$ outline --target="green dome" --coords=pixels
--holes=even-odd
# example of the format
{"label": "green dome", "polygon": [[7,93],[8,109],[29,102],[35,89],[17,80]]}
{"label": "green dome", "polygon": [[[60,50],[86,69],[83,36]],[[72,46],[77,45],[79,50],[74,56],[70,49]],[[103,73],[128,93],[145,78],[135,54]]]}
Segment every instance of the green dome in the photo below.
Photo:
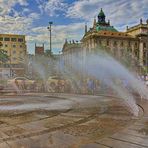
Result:
{"label": "green dome", "polygon": [[105,17],[105,15],[102,9],[102,7],[98,15],[98,16],[103,17]]}
{"label": "green dome", "polygon": [[112,26],[102,26],[98,25],[96,28],[97,31],[103,31],[101,30],[106,31],[119,32]]}

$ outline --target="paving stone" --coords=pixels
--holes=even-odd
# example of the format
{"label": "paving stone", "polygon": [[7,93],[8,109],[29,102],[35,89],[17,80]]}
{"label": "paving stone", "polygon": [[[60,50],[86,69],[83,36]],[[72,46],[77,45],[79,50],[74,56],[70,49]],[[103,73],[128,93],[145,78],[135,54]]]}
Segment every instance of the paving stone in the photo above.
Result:
{"label": "paving stone", "polygon": [[9,136],[5,134],[5,133],[1,131],[0,134],[0,139],[6,138],[10,137]]}
{"label": "paving stone", "polygon": [[31,139],[27,138],[23,138],[25,139],[18,139],[14,141],[10,141],[6,142],[11,146],[8,148],[35,148],[33,143],[32,143]]}
{"label": "paving stone", "polygon": [[110,147],[99,144],[94,143],[92,144],[83,145],[79,148],[112,148]]}
{"label": "paving stone", "polygon": [[123,133],[118,133],[111,136],[111,138],[115,140],[124,141],[126,141],[128,143],[134,143],[138,145],[140,145],[147,146],[148,148],[148,137],[142,138],[144,137],[139,137],[131,135],[121,134]]}
{"label": "paving stone", "polygon": [[127,129],[123,130],[121,133],[120,131],[121,134],[130,135],[137,136],[142,138],[146,138],[147,137],[148,139],[147,135],[142,132],[141,132],[138,130],[139,131],[130,129]]}
{"label": "paving stone", "polygon": [[0,148],[10,148],[9,143],[8,145],[5,141],[4,143],[0,143]]}
{"label": "paving stone", "polygon": [[[115,99],[94,96],[68,95],[67,93],[66,98],[70,100],[71,102],[74,101],[74,106],[77,102],[76,108],[71,108],[70,112],[66,110],[67,106],[64,110],[58,108],[54,111],[47,107],[40,110],[39,109],[31,111],[24,110],[16,111],[16,110],[12,112],[10,117],[0,117],[0,148],[39,148],[78,148],[144,148],[148,147],[148,137],[143,133],[138,131],[145,127],[144,124],[148,119],[146,115],[143,118],[134,120],[136,123],[125,129],[121,131],[120,129],[125,127],[128,123],[132,123],[131,115],[126,112],[126,109],[121,106],[121,103]],[[22,104],[31,104],[36,103],[40,104],[53,102],[55,100],[51,97],[47,97],[42,99],[43,94],[36,94],[36,97],[27,96],[21,97],[16,97],[17,101],[22,102]],[[57,98],[56,101],[61,105],[62,98],[60,99]],[[96,141],[96,139],[102,138],[101,136],[107,137]],[[107,110],[106,114],[99,114]],[[58,97],[65,97],[62,94]],[[119,132],[113,135],[112,134],[113,132]],[[82,103],[82,108],[78,107]],[[110,134],[111,136],[107,136]]]}
{"label": "paving stone", "polygon": [[134,144],[133,144],[126,142],[113,139],[109,138],[105,138],[96,142],[98,144],[103,144],[109,147],[114,148],[143,148],[141,146]]}

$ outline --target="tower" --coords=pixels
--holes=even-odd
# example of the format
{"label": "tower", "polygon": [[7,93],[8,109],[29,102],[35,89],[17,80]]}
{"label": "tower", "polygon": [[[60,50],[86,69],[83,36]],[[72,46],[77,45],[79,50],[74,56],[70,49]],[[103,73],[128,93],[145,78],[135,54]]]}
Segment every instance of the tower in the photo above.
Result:
{"label": "tower", "polygon": [[102,7],[98,15],[98,23],[101,24],[105,24],[106,23],[105,18],[106,17],[102,9]]}
{"label": "tower", "polygon": [[43,55],[44,53],[44,44],[41,46],[37,46],[36,42],[35,44],[35,55]]}

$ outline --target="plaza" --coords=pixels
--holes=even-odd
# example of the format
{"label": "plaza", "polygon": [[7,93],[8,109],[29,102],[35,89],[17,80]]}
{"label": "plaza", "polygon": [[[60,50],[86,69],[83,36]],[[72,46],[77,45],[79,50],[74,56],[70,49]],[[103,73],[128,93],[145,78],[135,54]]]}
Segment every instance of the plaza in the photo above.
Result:
{"label": "plaza", "polygon": [[147,127],[148,118],[147,101],[141,101],[137,97],[137,103],[139,106],[139,113],[138,117],[134,117],[129,110],[124,104],[122,99],[111,96],[100,95],[100,96],[81,95],[46,93],[27,93],[23,95],[17,95],[9,94],[0,97],[1,102],[0,105],[0,126],[1,130],[0,135],[0,147],[6,148],[13,147],[17,148],[23,147],[27,148],[38,147],[44,148],[48,147],[52,148],[57,148],[60,146],[65,148],[74,147],[80,147],[109,148],[107,147],[119,148],[119,146],[125,148],[140,148],[147,147],[147,140],[148,125]]}

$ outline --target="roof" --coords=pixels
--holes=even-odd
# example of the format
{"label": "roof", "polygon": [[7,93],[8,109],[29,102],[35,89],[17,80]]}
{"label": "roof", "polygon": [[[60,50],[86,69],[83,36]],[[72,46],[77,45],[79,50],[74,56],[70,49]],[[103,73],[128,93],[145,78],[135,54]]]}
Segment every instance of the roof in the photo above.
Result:
{"label": "roof", "polygon": [[139,29],[140,28],[144,28],[148,29],[148,25],[146,24],[139,24],[137,25],[136,25],[127,29],[127,33],[128,32]]}
{"label": "roof", "polygon": [[65,45],[64,43],[63,50],[61,51],[66,51],[68,49],[73,49],[71,48],[75,49],[78,49],[82,47],[81,44],[82,43],[66,43]]}
{"label": "roof", "polygon": [[96,32],[98,31],[94,32],[96,31],[92,32],[91,32],[85,35],[84,38],[86,38],[90,36],[94,36],[93,35],[95,36],[106,37],[112,37],[125,38],[129,38],[134,39],[136,38],[126,33],[122,32],[116,32],[105,30],[107,31],[103,30],[99,30],[101,31]]}
{"label": "roof", "polygon": [[1,37],[14,37],[12,36],[21,37],[25,37],[25,35],[13,34],[0,34]]}
{"label": "roof", "polygon": [[103,31],[101,30],[106,31],[119,32],[112,26],[105,26],[97,25],[96,30],[99,31]]}

